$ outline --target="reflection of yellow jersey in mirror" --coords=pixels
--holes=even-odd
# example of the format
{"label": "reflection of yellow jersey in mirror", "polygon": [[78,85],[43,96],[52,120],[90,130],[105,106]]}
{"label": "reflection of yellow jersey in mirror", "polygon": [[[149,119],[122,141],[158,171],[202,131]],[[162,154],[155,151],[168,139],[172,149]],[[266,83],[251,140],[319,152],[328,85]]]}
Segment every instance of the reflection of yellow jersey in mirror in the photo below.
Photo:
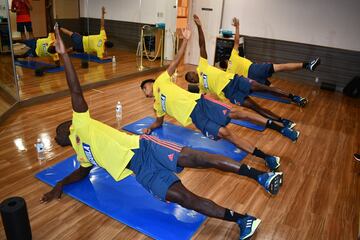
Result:
{"label": "reflection of yellow jersey in mirror", "polygon": [[167,71],[165,71],[157,78],[153,85],[154,103],[154,108],[156,112],[157,117],[161,117],[167,114],[172,117],[173,117],[184,126],[186,126],[192,123],[190,116],[196,104],[196,100],[197,100],[202,96],[199,94],[191,93],[183,89],[172,82],[170,77]]}
{"label": "reflection of yellow jersey in mirror", "polygon": [[221,99],[225,99],[224,93],[222,91],[234,77],[234,74],[223,71],[213,66],[209,65],[207,59],[200,57],[199,63],[197,68],[197,72],[199,77],[199,84],[200,92],[203,93],[211,93],[215,94]]}
{"label": "reflection of yellow jersey in mirror", "polygon": [[240,76],[248,77],[248,71],[252,63],[251,61],[245,58],[239,56],[237,51],[234,48],[231,53],[231,54],[230,58],[228,62],[228,66],[226,72],[227,72],[239,75]]}
{"label": "reflection of yellow jersey in mirror", "polygon": [[104,168],[117,182],[133,173],[126,167],[135,153],[131,149],[139,149],[139,136],[127,134],[91,118],[88,110],[87,112],[83,113],[73,112],[72,124],[70,128],[70,138],[73,148],[77,154],[77,158],[81,166],[88,167],[95,165]]}
{"label": "reflection of yellow jersey in mirror", "polygon": [[83,36],[83,44],[84,52],[88,53],[89,54],[96,52],[97,57],[101,59],[105,58],[104,57],[105,47],[105,42],[107,39],[106,33],[105,30],[101,30],[100,33],[101,34],[95,35]]}
{"label": "reflection of yellow jersey in mirror", "polygon": [[48,48],[52,45],[54,45],[56,40],[55,37],[54,33],[49,33],[48,37],[46,38],[41,38],[37,39],[36,43],[36,47],[35,51],[38,57],[50,57],[54,60],[52,61],[58,61],[59,59],[59,55],[57,54],[58,53],[52,54],[48,52]]}

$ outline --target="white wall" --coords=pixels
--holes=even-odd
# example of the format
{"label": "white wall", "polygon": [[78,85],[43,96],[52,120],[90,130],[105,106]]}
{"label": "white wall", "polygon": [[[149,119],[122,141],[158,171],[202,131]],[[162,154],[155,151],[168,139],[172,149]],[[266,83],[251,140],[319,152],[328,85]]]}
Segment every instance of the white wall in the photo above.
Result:
{"label": "white wall", "polygon": [[232,17],[237,16],[240,20],[240,33],[246,35],[274,39],[284,40],[323,46],[360,51],[360,0],[274,0],[270,1],[266,0],[224,0],[224,4],[222,24],[222,29],[233,29],[231,22]]}

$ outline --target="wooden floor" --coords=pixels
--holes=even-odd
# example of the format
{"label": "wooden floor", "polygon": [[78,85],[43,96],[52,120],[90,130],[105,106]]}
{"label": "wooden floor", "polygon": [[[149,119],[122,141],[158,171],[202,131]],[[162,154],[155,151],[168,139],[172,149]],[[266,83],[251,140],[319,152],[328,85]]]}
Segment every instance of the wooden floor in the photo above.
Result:
{"label": "wooden floor", "polygon": [[[89,68],[85,69],[81,68],[81,59],[72,58],[74,66],[78,74],[81,85],[88,84],[120,77],[138,72],[138,67],[140,64],[140,58],[136,58],[135,52],[113,49],[111,49],[108,54],[116,57],[116,64],[108,63],[98,64],[100,63],[89,62]],[[48,73],[40,77],[36,77],[33,70],[17,66],[16,68],[20,78],[19,87],[20,96],[21,100],[26,100],[35,97],[56,92],[67,89],[66,82],[64,78],[64,72],[52,73]],[[149,62],[144,57],[143,65],[152,68],[160,66],[160,59],[153,62]],[[36,61],[48,62],[50,61],[46,58],[41,58]]]}
{"label": "wooden floor", "polygon": [[[274,80],[274,85],[309,98],[310,102],[306,108],[302,109],[294,105],[289,105],[263,100],[259,102],[276,112],[295,121],[301,133],[298,143],[293,143],[271,130],[258,132],[236,126],[230,126],[239,136],[249,140],[265,151],[282,157],[281,169],[284,173],[284,184],[278,196],[271,197],[255,182],[242,177],[214,170],[185,169],[180,175],[184,185],[197,194],[209,198],[222,205],[242,213],[246,212],[263,220],[254,239],[290,240],[295,239],[338,239],[351,240],[356,239],[358,232],[360,205],[360,169],[353,160],[353,153],[360,150],[360,102],[337,93],[320,90],[312,86],[285,80]],[[0,200],[13,196],[23,196],[27,202],[31,225],[34,239],[97,239],[149,239],[142,234],[65,195],[60,201],[55,201],[45,205],[39,203],[40,197],[51,188],[34,178],[35,173],[74,154],[71,147],[61,148],[53,141],[56,124],[71,118],[71,108],[69,96],[46,103],[20,109],[6,120],[0,127]],[[153,114],[152,106],[153,100],[144,98],[138,83],[146,77],[131,79],[85,92],[93,117],[116,128],[114,108],[118,99],[123,103],[124,119],[122,125]],[[193,239],[238,239],[239,229],[234,223],[209,218],[197,232]],[[46,144],[47,162],[38,162],[33,145],[39,136]],[[262,160],[249,156],[243,162],[258,168],[265,170]],[[178,78],[178,83],[184,87],[184,80]],[[0,239],[4,239],[4,232],[1,227]],[[180,78],[183,76],[184,71],[180,71]]]}

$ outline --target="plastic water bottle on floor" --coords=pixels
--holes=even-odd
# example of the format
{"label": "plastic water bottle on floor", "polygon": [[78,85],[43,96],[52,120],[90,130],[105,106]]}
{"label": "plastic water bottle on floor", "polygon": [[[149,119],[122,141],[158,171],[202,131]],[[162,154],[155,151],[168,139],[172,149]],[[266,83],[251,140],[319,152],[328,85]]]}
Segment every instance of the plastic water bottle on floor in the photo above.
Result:
{"label": "plastic water bottle on floor", "polygon": [[119,123],[122,119],[122,106],[119,100],[116,105],[116,110],[115,108],[116,112],[116,119]]}
{"label": "plastic water bottle on floor", "polygon": [[38,160],[43,160],[45,159],[44,144],[41,140],[42,139],[37,139],[37,141],[35,145],[35,146],[37,153]]}

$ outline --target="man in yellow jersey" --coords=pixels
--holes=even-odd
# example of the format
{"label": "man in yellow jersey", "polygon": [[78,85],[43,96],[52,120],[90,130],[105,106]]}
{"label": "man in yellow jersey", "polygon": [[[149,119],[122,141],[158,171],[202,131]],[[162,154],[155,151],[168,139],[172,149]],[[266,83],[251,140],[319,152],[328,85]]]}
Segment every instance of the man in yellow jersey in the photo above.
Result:
{"label": "man in yellow jersey", "polygon": [[152,79],[143,80],[140,86],[146,97],[151,97],[155,98],[153,106],[156,114],[156,120],[149,128],[143,129],[143,133],[150,134],[152,130],[157,128],[162,125],[166,114],[174,118],[184,126],[187,126],[192,123],[206,136],[211,139],[216,140],[220,138],[226,139],[234,144],[239,148],[260,158],[264,159],[266,164],[270,169],[275,170],[280,166],[280,158],[266,154],[249,142],[240,138],[226,127],[232,119],[236,119],[249,120],[265,126],[267,119],[254,113],[241,111],[239,106],[234,105],[232,107],[203,95],[189,92],[181,88],[171,81],[171,77],[180,61],[184,53],[188,39],[186,36],[177,56],[172,62],[166,71],[161,74],[156,80]]}
{"label": "man in yellow jersey", "polygon": [[67,50],[70,51],[74,51],[82,53],[84,52],[88,54],[94,54],[100,59],[105,59],[109,58],[106,50],[113,47],[113,43],[107,40],[104,24],[104,17],[106,13],[105,8],[106,7],[102,7],[101,19],[101,23],[100,34],[96,35],[83,36],[78,33],[74,32],[64,28],[59,28],[62,32],[70,37],[73,44],[73,46]]}
{"label": "man in yellow jersey", "polygon": [[[145,135],[139,136],[126,134],[91,118],[89,113],[88,106],[84,98],[80,84],[72,64],[59,33],[57,26],[55,26],[57,41],[57,52],[61,55],[64,62],[67,81],[70,90],[73,112],[72,121],[68,121],[59,125],[56,130],[56,142],[63,146],[72,145],[77,155],[80,167],[68,176],[58,182],[50,192],[44,194],[40,201],[47,202],[61,197],[63,186],[81,180],[86,177],[94,166],[103,167],[117,182],[133,173],[140,184],[151,193],[160,199],[176,203],[186,208],[194,210],[210,217],[236,222],[240,229],[240,239],[245,239],[252,236],[260,223],[259,219],[246,214],[244,215],[218,205],[212,201],[198,196],[186,189],[175,173],[180,172],[184,167],[199,168],[213,168],[251,178],[258,182],[269,193],[276,194],[281,187],[283,174],[279,172],[263,172],[250,167],[223,156],[194,150],[188,147],[183,147],[167,141],[163,141],[155,137]],[[168,72],[174,72],[174,64],[170,64]],[[190,31],[185,29],[184,34],[187,39],[190,35]]]}
{"label": "man in yellow jersey", "polygon": [[258,64],[256,63],[252,63],[249,59],[239,56],[238,50],[239,46],[239,21],[237,18],[233,18],[233,24],[232,24],[235,28],[234,46],[229,60],[224,60],[220,61],[220,67],[228,72],[244,76],[257,81],[262,84],[271,85],[271,83],[268,79],[273,75],[271,74],[278,72],[291,71],[295,71],[303,69],[306,69],[310,71],[314,71],[321,62],[319,57],[308,62],[288,63],[277,64],[269,63],[262,63]]}
{"label": "man in yellow jersey", "polygon": [[[194,14],[194,20],[197,26],[199,35],[200,55],[199,66],[197,70],[198,73],[191,71],[185,74],[185,78],[188,82],[195,83],[200,83],[200,89],[206,91],[212,92],[216,91],[216,94],[224,96],[229,99],[232,95],[236,96],[236,104],[242,104],[251,92],[258,91],[265,92],[269,92],[273,94],[290,100],[299,106],[304,107],[308,103],[307,99],[284,91],[280,89],[261,84],[254,80],[246,78],[237,74],[222,71],[208,64],[206,50],[204,34],[203,33],[200,19]],[[211,75],[201,72],[205,69]],[[222,83],[217,83],[217,80],[222,80]]]}
{"label": "man in yellow jersey", "polygon": [[[266,91],[285,97],[292,99],[293,101],[302,106],[306,104],[307,100],[304,98],[287,93],[279,89],[260,84],[255,81],[243,77],[234,73],[226,72],[208,64],[205,39],[200,20],[195,14],[194,19],[198,29],[200,52],[200,58],[197,70],[197,72],[190,72],[186,73],[185,78],[189,83],[199,83],[199,88],[201,93],[212,93],[217,95],[222,100],[229,99],[231,103],[247,107],[255,111],[269,120],[265,123],[267,127],[277,131],[294,141],[298,140],[299,132],[292,129],[294,127],[295,123],[287,119],[282,118],[267,109],[263,108],[254,101],[249,96],[252,91]],[[274,121],[281,122],[282,126],[278,125]]]}
{"label": "man in yellow jersey", "polygon": [[55,49],[55,42],[56,42],[55,38],[54,33],[49,33],[47,38],[43,38],[23,40],[15,41],[18,43],[22,43],[26,45],[29,49],[26,53],[19,55],[14,55],[15,59],[21,58],[32,57],[49,57],[53,60],[56,65],[56,67],[61,65],[60,64],[59,57]]}

